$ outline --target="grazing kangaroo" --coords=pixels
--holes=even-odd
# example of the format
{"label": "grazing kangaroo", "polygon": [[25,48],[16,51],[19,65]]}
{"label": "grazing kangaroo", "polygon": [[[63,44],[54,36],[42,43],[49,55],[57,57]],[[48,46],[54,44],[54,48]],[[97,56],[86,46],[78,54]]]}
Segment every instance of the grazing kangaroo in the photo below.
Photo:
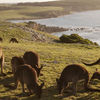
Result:
{"label": "grazing kangaroo", "polygon": [[3,72],[4,61],[4,57],[3,52],[1,47],[0,49],[0,60],[1,70],[1,74],[5,74]]}
{"label": "grazing kangaroo", "polygon": [[82,62],[84,64],[88,66],[92,66],[98,64],[100,64],[100,57],[98,60],[93,63],[89,64]]}
{"label": "grazing kangaroo", "polygon": [[14,75],[15,83],[15,88],[17,88],[18,82],[19,80],[20,84],[21,82],[22,88],[23,93],[25,93],[24,85],[25,83],[28,89],[30,94],[35,93],[40,99],[42,92],[42,87],[44,86],[44,82],[39,86],[37,82],[37,74],[34,68],[33,68],[29,65],[26,64],[22,65],[18,66],[18,67]]}
{"label": "grazing kangaroo", "polygon": [[16,72],[17,68],[19,65],[23,65],[24,63],[24,62],[23,58],[15,56],[13,58],[12,56],[11,62],[12,70],[13,74]]}
{"label": "grazing kangaroo", "polygon": [[88,86],[89,80],[89,74],[87,70],[83,67],[81,65],[73,64],[71,65],[67,65],[69,66],[65,67],[61,74],[60,78],[55,80],[57,81],[57,83],[58,91],[59,89],[59,94],[63,92],[63,90],[67,87],[69,82],[72,82],[73,84],[74,89],[73,87],[74,90],[73,93],[76,94],[76,87],[77,83],[79,80],[83,80],[84,79],[85,80],[84,87],[86,90],[95,91],[99,91],[100,93],[100,90],[96,89],[93,89]]}
{"label": "grazing kangaroo", "polygon": [[15,38],[11,38],[9,42],[12,43],[10,42],[14,43],[18,43],[17,39]]}
{"label": "grazing kangaroo", "polygon": [[39,62],[40,59],[37,53],[30,51],[28,51],[24,53],[23,57],[25,64],[28,64],[32,66],[36,71],[38,76],[40,75],[40,72],[43,67],[42,65],[40,68],[40,60]]}

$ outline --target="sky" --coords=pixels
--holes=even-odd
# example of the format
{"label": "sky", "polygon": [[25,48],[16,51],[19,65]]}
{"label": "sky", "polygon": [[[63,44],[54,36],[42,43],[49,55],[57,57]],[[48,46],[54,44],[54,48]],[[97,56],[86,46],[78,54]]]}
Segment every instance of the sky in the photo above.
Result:
{"label": "sky", "polygon": [[57,1],[55,0],[0,0],[0,3],[13,3],[26,2],[39,2],[52,1]]}

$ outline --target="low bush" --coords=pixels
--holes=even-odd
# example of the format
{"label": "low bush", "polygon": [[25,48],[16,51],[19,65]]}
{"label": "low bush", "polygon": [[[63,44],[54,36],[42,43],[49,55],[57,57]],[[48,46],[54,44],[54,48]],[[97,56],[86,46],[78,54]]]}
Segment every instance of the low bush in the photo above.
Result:
{"label": "low bush", "polygon": [[87,44],[98,45],[98,44],[91,41],[87,39],[85,39],[77,34],[66,35],[64,34],[60,37],[60,41],[66,43],[76,43]]}

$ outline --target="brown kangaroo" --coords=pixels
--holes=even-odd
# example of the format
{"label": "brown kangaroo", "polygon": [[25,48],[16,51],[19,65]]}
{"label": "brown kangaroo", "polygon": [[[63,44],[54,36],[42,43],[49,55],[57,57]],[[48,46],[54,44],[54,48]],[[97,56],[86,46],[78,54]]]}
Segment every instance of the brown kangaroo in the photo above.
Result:
{"label": "brown kangaroo", "polygon": [[100,93],[100,90],[96,89],[93,89],[88,86],[89,80],[89,74],[87,70],[83,67],[81,65],[73,64],[72,65],[68,65],[68,66],[63,69],[65,70],[63,70],[59,79],[56,79],[57,83],[57,88],[58,86],[59,93],[62,93],[65,88],[67,87],[69,82],[72,82],[73,84],[74,89],[73,87],[74,90],[73,93],[76,94],[76,87],[77,83],[79,80],[83,80],[84,79],[85,80],[84,87],[86,90],[95,91],[99,91]]}
{"label": "brown kangaroo", "polygon": [[94,72],[91,78],[91,80],[94,79],[99,79],[100,81],[100,72],[97,71],[97,68],[96,71],[97,72]]}
{"label": "brown kangaroo", "polygon": [[88,66],[92,66],[95,65],[100,64],[100,57],[98,60],[93,63],[89,64],[82,62],[84,64]]}
{"label": "brown kangaroo", "polygon": [[0,49],[0,60],[1,70],[1,74],[5,74],[3,72],[4,61],[4,57],[3,52],[1,47]]}
{"label": "brown kangaroo", "polygon": [[15,56],[13,58],[12,56],[11,63],[13,75],[17,69],[17,68],[19,65],[23,65],[24,63],[24,62],[23,58]]}
{"label": "brown kangaroo", "polygon": [[40,68],[40,60],[39,62],[40,59],[37,53],[30,51],[28,51],[24,53],[23,57],[25,64],[28,64],[32,66],[36,71],[38,76],[40,75],[40,72],[43,67],[42,65]]}
{"label": "brown kangaroo", "polygon": [[15,38],[11,38],[9,42],[12,43],[10,42],[14,43],[18,43],[17,39]]}
{"label": "brown kangaroo", "polygon": [[35,93],[40,99],[42,92],[42,88],[44,85],[44,81],[39,87],[37,80],[37,74],[34,68],[33,68],[29,65],[26,64],[18,66],[16,71],[14,75],[15,83],[15,88],[17,88],[18,82],[20,82],[22,86],[22,90],[24,94],[25,92],[24,85],[25,83],[28,89],[30,94]]}

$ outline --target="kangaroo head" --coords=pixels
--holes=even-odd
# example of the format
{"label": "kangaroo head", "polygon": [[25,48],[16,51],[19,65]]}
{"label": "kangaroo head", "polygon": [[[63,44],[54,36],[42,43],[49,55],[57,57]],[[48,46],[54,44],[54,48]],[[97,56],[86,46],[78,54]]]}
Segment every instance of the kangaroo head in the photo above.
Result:
{"label": "kangaroo head", "polygon": [[91,79],[100,79],[100,74],[96,68],[96,72],[94,72]]}
{"label": "kangaroo head", "polygon": [[38,85],[38,88],[36,92],[36,94],[40,99],[42,94],[42,89],[44,85],[44,81],[39,87]]}
{"label": "kangaroo head", "polygon": [[38,77],[40,74],[40,72],[43,67],[42,65],[39,69],[37,65],[36,64],[35,68],[37,72]]}
{"label": "kangaroo head", "polygon": [[99,72],[95,72],[92,77],[91,79],[100,79],[100,73]]}
{"label": "kangaroo head", "polygon": [[60,87],[62,87],[59,79],[57,78],[56,80],[57,84],[57,88],[59,92],[59,94],[61,94],[62,88]]}

